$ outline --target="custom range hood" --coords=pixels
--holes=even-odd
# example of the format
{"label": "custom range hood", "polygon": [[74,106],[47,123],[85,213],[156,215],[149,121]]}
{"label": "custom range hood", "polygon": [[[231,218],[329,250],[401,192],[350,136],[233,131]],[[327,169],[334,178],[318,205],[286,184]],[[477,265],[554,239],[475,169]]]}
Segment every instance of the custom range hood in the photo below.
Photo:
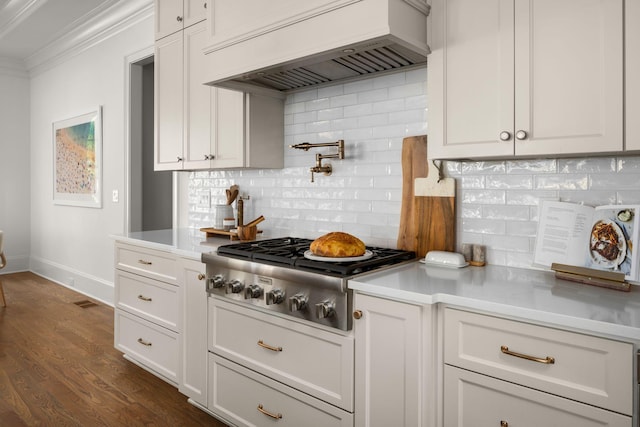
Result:
{"label": "custom range hood", "polygon": [[427,19],[429,7],[425,0],[340,0],[336,1],[318,0],[274,0],[267,2],[263,0],[247,0],[240,2],[230,0],[213,2],[209,12],[209,44],[204,50],[207,67],[207,84],[249,91],[272,91],[287,92],[317,85],[348,81],[376,73],[396,71],[426,64],[429,48],[427,44]]}

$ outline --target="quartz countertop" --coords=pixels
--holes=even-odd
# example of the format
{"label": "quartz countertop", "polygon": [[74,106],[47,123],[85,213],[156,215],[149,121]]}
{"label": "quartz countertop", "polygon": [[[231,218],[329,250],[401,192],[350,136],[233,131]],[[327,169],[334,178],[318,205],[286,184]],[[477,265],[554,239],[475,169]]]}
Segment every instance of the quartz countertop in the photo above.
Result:
{"label": "quartz countertop", "polygon": [[491,314],[501,315],[552,326],[558,326],[584,332],[640,343],[640,286],[633,286],[629,293],[556,279],[553,272],[500,266],[468,267],[458,269],[435,266],[427,266],[416,261],[405,265],[356,277],[349,281],[349,288],[372,295],[418,304],[434,304],[441,303]]}
{"label": "quartz countertop", "polygon": [[200,260],[202,253],[209,252],[215,252],[220,245],[233,243],[227,236],[219,237],[206,237],[205,233],[198,229],[180,228],[178,229],[169,229],[148,231],[132,232],[110,236],[115,240],[154,249],[162,250],[177,254],[182,257]]}

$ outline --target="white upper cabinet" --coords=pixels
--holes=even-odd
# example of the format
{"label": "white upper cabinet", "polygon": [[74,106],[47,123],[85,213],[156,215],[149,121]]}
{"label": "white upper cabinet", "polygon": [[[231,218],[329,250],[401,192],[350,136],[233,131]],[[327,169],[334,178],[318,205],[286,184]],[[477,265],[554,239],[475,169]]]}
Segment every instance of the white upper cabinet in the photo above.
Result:
{"label": "white upper cabinet", "polygon": [[181,30],[206,19],[206,14],[207,2],[203,0],[154,0],[155,12],[155,40],[159,39]]}
{"label": "white upper cabinet", "polygon": [[625,24],[626,38],[625,42],[626,88],[625,94],[626,98],[626,111],[625,148],[628,150],[640,150],[640,107],[640,0],[629,0],[625,2]]}
{"label": "white upper cabinet", "polygon": [[554,155],[613,152],[623,150],[623,0],[433,0],[430,17],[430,50],[428,74],[429,112],[429,158],[467,158]]}
{"label": "white upper cabinet", "polygon": [[[204,85],[204,55],[201,50],[206,40],[206,22],[201,22],[156,41],[155,48],[155,102],[154,170],[187,170],[233,168],[282,168],[284,161],[284,97],[263,96]],[[259,114],[252,114],[256,105],[265,107]]]}

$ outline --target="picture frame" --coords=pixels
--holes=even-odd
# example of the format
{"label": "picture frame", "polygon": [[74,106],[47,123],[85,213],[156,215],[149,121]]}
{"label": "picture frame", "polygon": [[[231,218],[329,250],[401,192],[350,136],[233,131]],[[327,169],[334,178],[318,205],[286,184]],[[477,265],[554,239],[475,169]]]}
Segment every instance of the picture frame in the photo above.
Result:
{"label": "picture frame", "polygon": [[66,205],[96,208],[102,208],[102,108],[99,106],[93,110],[84,114],[54,122],[52,127],[53,151],[53,200],[55,205]]}

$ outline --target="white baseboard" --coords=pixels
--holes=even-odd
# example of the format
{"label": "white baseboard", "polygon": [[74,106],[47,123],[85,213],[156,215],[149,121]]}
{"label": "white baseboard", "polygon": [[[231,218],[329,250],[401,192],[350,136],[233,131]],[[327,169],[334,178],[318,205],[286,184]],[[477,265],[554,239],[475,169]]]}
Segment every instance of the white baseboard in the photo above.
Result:
{"label": "white baseboard", "polygon": [[54,282],[61,285],[111,306],[114,306],[114,284],[69,267],[38,258],[32,257],[30,260],[30,266],[27,270]]}

